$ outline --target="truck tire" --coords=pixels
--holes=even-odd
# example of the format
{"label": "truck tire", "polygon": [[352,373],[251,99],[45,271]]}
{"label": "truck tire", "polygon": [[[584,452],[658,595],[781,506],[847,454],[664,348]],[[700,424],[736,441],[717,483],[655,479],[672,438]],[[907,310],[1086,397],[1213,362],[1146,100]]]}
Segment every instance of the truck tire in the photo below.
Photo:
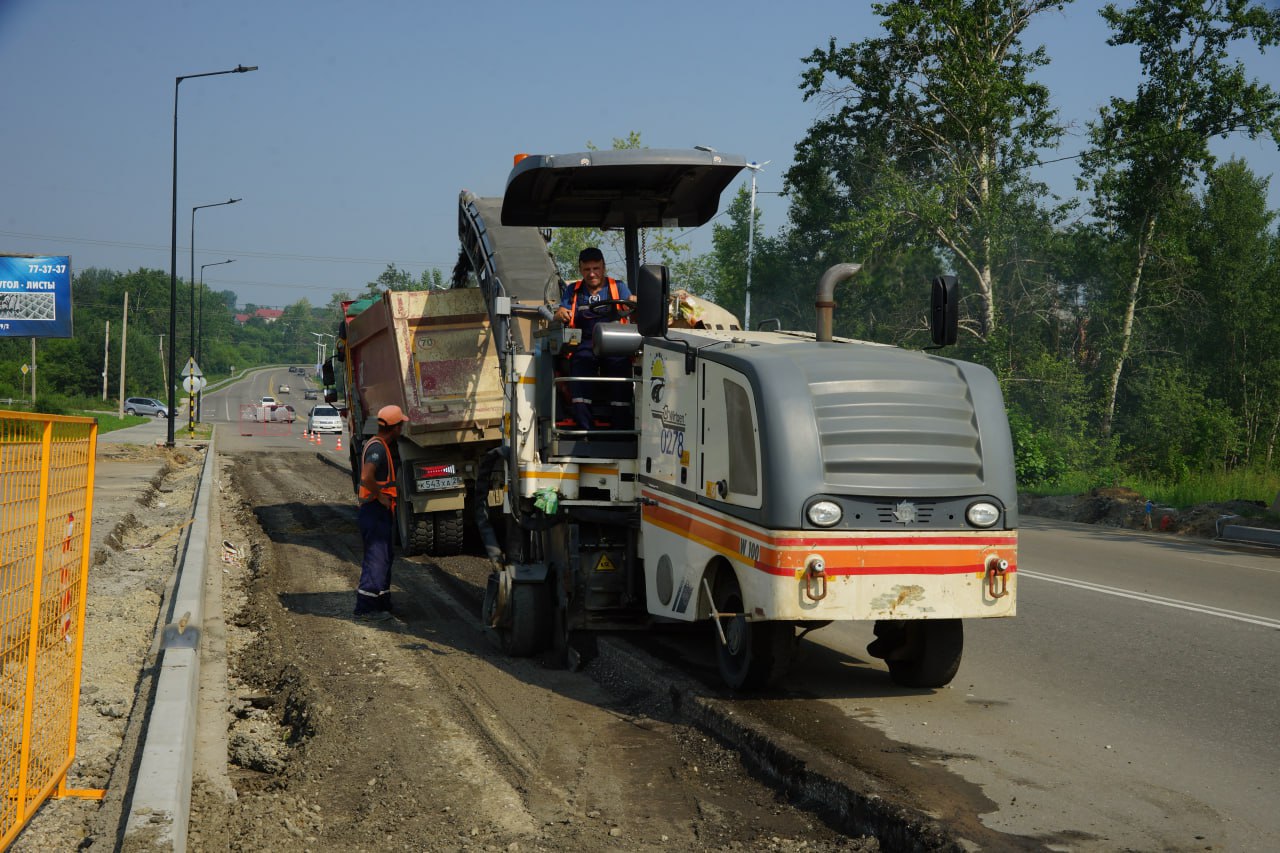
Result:
{"label": "truck tire", "polygon": [[963,651],[963,623],[958,619],[908,621],[895,623],[899,630],[904,631],[905,647],[902,653],[892,655],[886,661],[892,680],[900,686],[912,688],[940,688],[950,683],[957,674]]}
{"label": "truck tire", "polygon": [[465,532],[463,514],[462,510],[445,510],[430,514],[434,517],[434,525],[433,542],[429,552],[436,556],[455,556],[463,553]]}
{"label": "truck tire", "polygon": [[412,514],[408,539],[405,548],[406,555],[427,554],[434,554],[435,548],[435,526],[430,514]]}

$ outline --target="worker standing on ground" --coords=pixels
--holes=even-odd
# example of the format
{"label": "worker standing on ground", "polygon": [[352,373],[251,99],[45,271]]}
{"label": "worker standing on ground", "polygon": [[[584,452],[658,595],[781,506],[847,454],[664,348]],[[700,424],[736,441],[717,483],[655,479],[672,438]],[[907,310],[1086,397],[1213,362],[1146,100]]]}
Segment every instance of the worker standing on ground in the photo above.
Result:
{"label": "worker standing on ground", "polygon": [[360,475],[358,524],[363,542],[363,560],[354,613],[356,619],[380,621],[391,617],[390,590],[395,511],[398,494],[392,447],[400,435],[407,418],[397,405],[386,405],[378,411],[378,433],[365,443],[361,456],[362,462]]}
{"label": "worker standing on ground", "polygon": [[[579,254],[579,271],[582,278],[569,284],[565,289],[556,317],[570,327],[582,329],[581,341],[569,358],[570,376],[577,378],[602,377],[631,378],[631,361],[625,356],[596,357],[591,346],[596,323],[620,320],[625,323],[631,307],[613,304],[606,307],[602,303],[635,302],[625,282],[607,276],[603,252],[597,247],[586,247]],[[626,416],[632,395],[630,386],[620,382],[572,382],[571,389],[573,416],[578,428],[584,430],[592,429],[591,402],[593,397],[610,401],[609,423],[612,429],[630,428]]]}

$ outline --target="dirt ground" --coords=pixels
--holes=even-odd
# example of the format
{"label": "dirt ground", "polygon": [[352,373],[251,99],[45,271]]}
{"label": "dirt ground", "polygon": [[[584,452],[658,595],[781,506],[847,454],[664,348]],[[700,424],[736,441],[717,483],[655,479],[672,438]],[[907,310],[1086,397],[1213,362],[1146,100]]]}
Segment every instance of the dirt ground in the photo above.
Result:
{"label": "dirt ground", "polygon": [[[308,455],[244,454],[233,461],[219,505],[223,536],[241,548],[247,559],[229,564],[224,576],[230,696],[227,712],[228,766],[196,768],[190,848],[211,851],[288,850],[874,850],[877,842],[839,834],[747,774],[738,756],[698,730],[671,720],[668,700],[630,682],[625,672],[568,672],[536,660],[511,660],[494,650],[477,626],[479,585],[461,596],[429,562],[398,562],[393,580],[395,620],[366,624],[350,619],[361,549],[346,475]],[[488,569],[478,557],[453,558],[454,575],[482,577]]]}

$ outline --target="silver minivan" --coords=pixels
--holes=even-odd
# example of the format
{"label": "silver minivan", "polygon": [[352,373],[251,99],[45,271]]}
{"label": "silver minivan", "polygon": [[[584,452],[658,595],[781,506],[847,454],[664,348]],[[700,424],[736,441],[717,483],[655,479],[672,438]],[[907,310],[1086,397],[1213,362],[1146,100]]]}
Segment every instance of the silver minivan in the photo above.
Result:
{"label": "silver minivan", "polygon": [[312,432],[325,433],[343,433],[343,423],[337,409],[331,406],[321,405],[313,407],[308,418],[307,429]]}
{"label": "silver minivan", "polygon": [[126,414],[135,415],[154,416],[158,418],[167,418],[168,410],[165,404],[152,398],[130,397],[126,399],[124,409]]}

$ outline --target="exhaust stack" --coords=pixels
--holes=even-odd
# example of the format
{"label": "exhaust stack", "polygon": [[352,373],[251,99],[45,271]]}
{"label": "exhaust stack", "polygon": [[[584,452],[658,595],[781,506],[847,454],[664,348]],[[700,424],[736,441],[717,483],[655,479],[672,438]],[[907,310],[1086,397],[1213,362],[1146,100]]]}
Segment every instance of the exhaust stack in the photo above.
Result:
{"label": "exhaust stack", "polygon": [[815,305],[817,313],[816,342],[831,342],[833,333],[834,291],[837,284],[851,278],[859,272],[862,265],[855,263],[841,263],[831,267],[824,273],[819,281]]}

